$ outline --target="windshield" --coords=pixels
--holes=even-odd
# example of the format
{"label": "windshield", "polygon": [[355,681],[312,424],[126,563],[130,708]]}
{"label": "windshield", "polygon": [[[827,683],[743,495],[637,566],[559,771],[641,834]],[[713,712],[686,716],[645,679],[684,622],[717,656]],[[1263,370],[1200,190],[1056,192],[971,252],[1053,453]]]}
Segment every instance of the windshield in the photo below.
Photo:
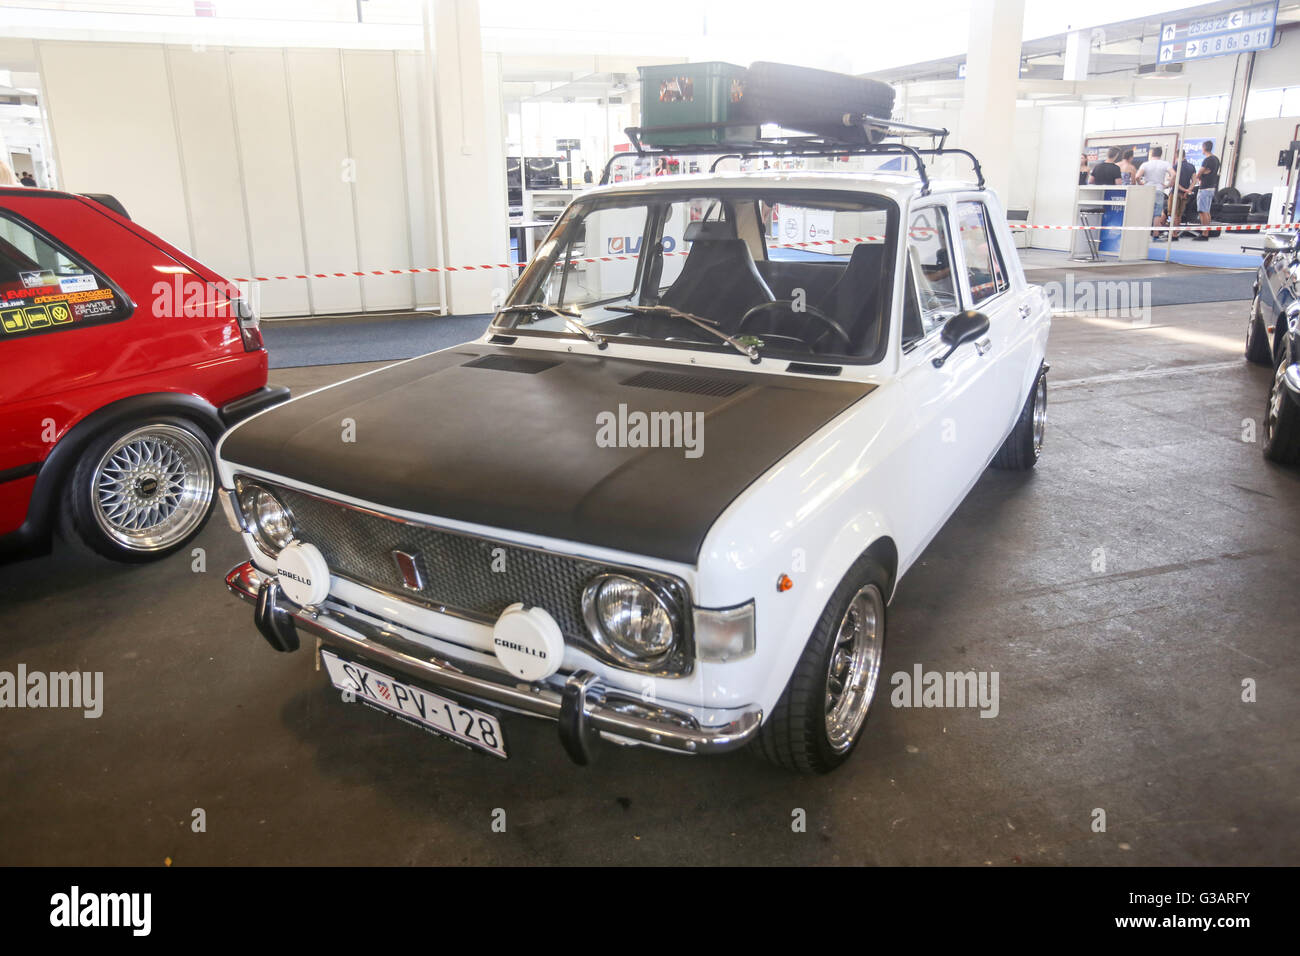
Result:
{"label": "windshield", "polygon": [[776,188],[763,190],[659,191],[592,198],[572,205],[540,248],[496,321],[499,329],[620,341],[739,351],[749,355],[870,363],[882,358],[887,338],[898,208],[883,196]]}

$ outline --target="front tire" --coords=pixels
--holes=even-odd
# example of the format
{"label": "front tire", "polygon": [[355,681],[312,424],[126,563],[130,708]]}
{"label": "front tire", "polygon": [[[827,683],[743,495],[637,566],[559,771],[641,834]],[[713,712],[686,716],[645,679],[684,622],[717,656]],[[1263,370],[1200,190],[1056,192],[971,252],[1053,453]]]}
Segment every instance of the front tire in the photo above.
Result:
{"label": "front tire", "polygon": [[881,566],[869,558],[862,558],[848,572],[828,601],[778,703],[761,728],[754,746],[765,759],[789,770],[813,774],[829,773],[845,762],[861,738],[878,681],[885,634],[888,576]]}
{"label": "front tire", "polygon": [[1038,376],[1013,429],[996,454],[991,463],[993,467],[1006,470],[1027,470],[1033,468],[1041,455],[1046,426],[1047,394],[1046,369],[1040,368]]}
{"label": "front tire", "polygon": [[1294,465],[1300,462],[1300,405],[1285,384],[1285,372],[1289,362],[1288,351],[1284,348],[1276,366],[1265,415],[1263,454],[1266,459],[1285,465]]}
{"label": "front tire", "polygon": [[1252,303],[1250,320],[1248,328],[1245,346],[1245,357],[1251,363],[1268,367],[1272,366],[1272,356],[1265,325],[1263,320],[1261,302],[1257,294]]}
{"label": "front tire", "polygon": [[170,417],[129,423],[113,429],[89,442],[63,488],[59,525],[64,537],[112,560],[133,563],[153,562],[182,548],[200,532],[211,512],[215,496],[215,466],[212,442],[199,427],[184,419]]}

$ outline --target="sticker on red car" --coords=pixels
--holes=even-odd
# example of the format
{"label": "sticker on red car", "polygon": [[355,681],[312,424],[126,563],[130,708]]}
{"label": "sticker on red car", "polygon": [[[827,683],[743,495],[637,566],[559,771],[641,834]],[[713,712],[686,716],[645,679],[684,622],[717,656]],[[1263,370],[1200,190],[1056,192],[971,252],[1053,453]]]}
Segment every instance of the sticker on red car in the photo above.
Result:
{"label": "sticker on red car", "polygon": [[119,313],[119,306],[112,289],[100,289],[90,292],[62,296],[37,296],[30,300],[0,302],[0,338],[6,339],[94,323],[113,318]]}
{"label": "sticker on red car", "polygon": [[33,300],[37,304],[45,304],[51,302],[60,301],[72,303],[86,302],[95,300],[112,299],[114,295],[113,290],[96,288],[89,291],[59,294],[51,296],[38,296]]}

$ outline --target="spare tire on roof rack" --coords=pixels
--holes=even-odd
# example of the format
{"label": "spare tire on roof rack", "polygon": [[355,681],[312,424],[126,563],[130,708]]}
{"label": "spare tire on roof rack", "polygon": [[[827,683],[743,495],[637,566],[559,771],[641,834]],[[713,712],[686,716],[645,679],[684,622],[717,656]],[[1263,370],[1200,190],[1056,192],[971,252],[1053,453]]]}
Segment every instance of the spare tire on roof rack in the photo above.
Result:
{"label": "spare tire on roof rack", "polygon": [[894,106],[895,92],[890,85],[877,80],[824,70],[760,61],[751,64],[745,77],[744,94],[737,105],[741,114],[756,123],[770,123],[852,145],[865,145],[882,141],[885,137],[885,130],[862,127],[858,118],[865,115],[889,121]]}

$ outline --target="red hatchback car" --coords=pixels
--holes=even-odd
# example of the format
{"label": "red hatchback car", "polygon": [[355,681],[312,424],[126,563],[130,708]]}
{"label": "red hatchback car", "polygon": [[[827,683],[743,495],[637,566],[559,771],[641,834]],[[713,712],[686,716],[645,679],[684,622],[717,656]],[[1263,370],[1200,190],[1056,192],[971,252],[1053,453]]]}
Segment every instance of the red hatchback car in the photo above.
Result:
{"label": "red hatchback car", "polygon": [[111,559],[141,563],[179,550],[201,530],[213,507],[216,477],[212,446],[226,427],[289,396],[287,389],[267,387],[268,362],[254,310],[233,284],[127,218],[110,196],[101,201],[63,192],[25,188],[0,188],[0,557],[48,547],[53,529]]}

